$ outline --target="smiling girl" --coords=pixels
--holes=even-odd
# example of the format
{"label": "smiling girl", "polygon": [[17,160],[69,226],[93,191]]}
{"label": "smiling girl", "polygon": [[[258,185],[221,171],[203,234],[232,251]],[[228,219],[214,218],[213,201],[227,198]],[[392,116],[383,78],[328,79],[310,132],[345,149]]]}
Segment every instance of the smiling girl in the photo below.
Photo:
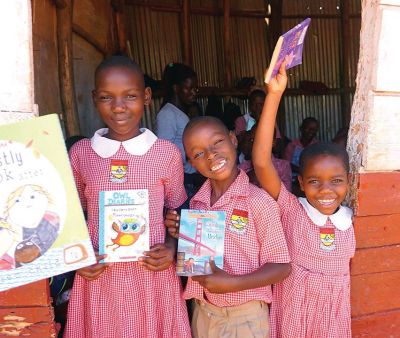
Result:
{"label": "smiling girl", "polygon": [[286,68],[283,64],[278,74],[267,86],[268,93],[257,130],[253,150],[253,163],[257,177],[262,187],[278,202],[281,212],[281,217],[292,261],[292,272],[290,276],[275,286],[271,312],[271,337],[288,338],[312,338],[351,337],[350,288],[349,263],[355,252],[355,241],[352,223],[352,210],[341,205],[348,191],[349,159],[345,150],[335,144],[317,143],[308,147],[301,153],[298,178],[301,189],[305,192],[305,198],[298,198],[289,192],[282,183],[271,161],[272,142],[277,109],[287,83]]}

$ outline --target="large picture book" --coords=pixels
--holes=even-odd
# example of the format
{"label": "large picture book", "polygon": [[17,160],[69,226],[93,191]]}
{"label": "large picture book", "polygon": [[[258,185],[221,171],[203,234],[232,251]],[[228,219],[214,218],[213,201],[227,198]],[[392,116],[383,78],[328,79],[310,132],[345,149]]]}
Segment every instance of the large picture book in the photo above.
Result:
{"label": "large picture book", "polygon": [[13,124],[0,126],[0,291],[15,287],[94,264],[96,260],[70,166],[59,120],[56,113]]}
{"label": "large picture book", "polygon": [[270,79],[275,77],[278,72],[281,65],[284,60],[286,60],[286,70],[302,63],[302,55],[304,40],[311,20],[312,19],[308,18],[303,21],[279,37],[275,47],[273,53],[267,72],[265,75],[264,82],[269,83]]}
{"label": "large picture book", "polygon": [[140,256],[143,256],[143,252],[149,250],[149,198],[147,189],[135,189],[131,190],[99,191],[99,254],[108,254],[104,261],[109,262],[137,261]]}
{"label": "large picture book", "polygon": [[178,275],[183,276],[205,275],[212,273],[209,262],[213,259],[217,267],[223,269],[223,261],[225,230],[225,224],[226,212],[222,211],[209,211],[182,209],[181,212],[177,256],[177,262],[176,266]]}

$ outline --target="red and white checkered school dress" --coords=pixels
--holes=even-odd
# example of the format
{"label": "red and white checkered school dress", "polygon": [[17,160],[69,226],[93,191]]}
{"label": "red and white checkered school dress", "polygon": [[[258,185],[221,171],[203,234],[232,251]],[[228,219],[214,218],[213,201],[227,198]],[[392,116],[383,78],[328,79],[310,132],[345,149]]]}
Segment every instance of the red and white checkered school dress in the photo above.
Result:
{"label": "red and white checkered school dress", "polygon": [[[113,263],[95,281],[88,281],[80,276],[76,275],[70,298],[66,330],[64,337],[89,338],[148,338],[192,337],[185,303],[181,296],[182,289],[174,266],[161,272],[152,272],[143,268],[136,262]],[[161,140],[148,130],[141,128],[142,134],[122,143],[102,137],[108,129],[100,129],[91,140],[83,140],[74,145],[70,152],[71,163],[81,201],[88,214],[88,227],[94,248],[98,248],[98,196],[100,190],[149,189],[150,245],[164,243],[165,231],[163,212],[164,207],[175,208],[181,205],[186,199],[183,183],[183,167],[180,152],[174,145],[165,140]],[[127,170],[116,174],[111,172],[111,165],[116,160],[128,160]]]}
{"label": "red and white checkered school dress", "polygon": [[287,191],[283,184],[277,201],[281,208],[282,221],[292,261],[292,271],[289,277],[274,286],[274,291],[271,312],[271,338],[351,338],[350,285],[349,263],[355,252],[355,239],[351,219],[352,214],[351,209],[341,206],[339,210],[328,218],[320,213],[315,209],[304,199],[299,199]]}
{"label": "red and white checkered school dress", "polygon": [[[214,205],[210,206],[211,192],[211,184],[209,178],[191,200],[190,205],[191,209],[226,211],[226,217],[223,270],[232,275],[241,275],[253,272],[266,263],[289,263],[290,259],[280,219],[278,204],[265,191],[250,183],[248,176],[241,169],[238,177]],[[220,307],[235,306],[254,300],[258,300],[270,303],[272,299],[272,294],[270,286],[222,294],[211,293],[189,277],[183,297],[187,299],[194,298]],[[234,226],[239,221],[240,227]]]}

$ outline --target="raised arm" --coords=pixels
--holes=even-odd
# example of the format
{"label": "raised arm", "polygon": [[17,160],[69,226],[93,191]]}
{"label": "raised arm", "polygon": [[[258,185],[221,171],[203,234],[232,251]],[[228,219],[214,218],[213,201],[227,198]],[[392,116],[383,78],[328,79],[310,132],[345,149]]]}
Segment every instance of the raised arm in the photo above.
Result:
{"label": "raised arm", "polygon": [[275,78],[271,79],[268,85],[266,85],[267,95],[259,122],[257,128],[252,153],[252,160],[256,175],[262,188],[266,191],[276,200],[278,199],[281,185],[281,181],[275,168],[272,162],[272,149],[276,116],[281,98],[287,83],[287,78],[285,66],[284,62],[280,68],[279,72]]}

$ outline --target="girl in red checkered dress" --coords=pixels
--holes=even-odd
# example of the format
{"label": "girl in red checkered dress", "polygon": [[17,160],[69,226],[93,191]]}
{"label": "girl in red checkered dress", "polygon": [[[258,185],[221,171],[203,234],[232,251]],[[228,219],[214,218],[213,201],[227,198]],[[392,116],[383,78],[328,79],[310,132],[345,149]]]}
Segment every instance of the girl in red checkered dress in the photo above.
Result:
{"label": "girl in red checkered dress", "polygon": [[[99,191],[137,189],[147,189],[149,194],[150,240],[150,248],[138,262],[99,263],[106,255],[97,255],[97,264],[78,270],[70,297],[66,330],[64,337],[89,338],[135,337],[139,338],[154,337],[160,338],[183,337],[191,337],[186,307],[181,295],[181,286],[172,263],[176,244],[166,234],[163,219],[163,207],[177,208],[185,201],[186,197],[183,184],[183,166],[180,153],[177,147],[165,140],[160,140],[150,131],[139,126],[145,105],[149,105],[151,98],[151,90],[144,85],[143,74],[138,65],[125,57],[119,56],[106,59],[96,69],[93,99],[100,116],[108,128],[98,130],[92,138],[83,140],[75,144],[70,151],[71,163],[82,205],[87,212],[88,229],[95,249],[99,246]],[[116,162],[125,164],[117,173],[111,169]]]}
{"label": "girl in red checkered dress", "polygon": [[271,154],[274,126],[279,103],[287,83],[286,66],[282,65],[278,74],[267,86],[268,94],[256,134],[253,150],[253,162],[257,177],[261,185],[280,205],[282,222],[292,260],[292,272],[290,276],[275,286],[271,312],[271,329],[272,337],[295,338],[316,338],[351,337],[350,286],[349,263],[355,252],[355,241],[352,223],[352,210],[341,205],[346,195],[348,188],[349,159],[345,150],[335,144],[321,143],[311,145],[303,151],[300,161],[300,172],[298,179],[306,198],[298,198],[288,192],[281,182],[271,161]]}

